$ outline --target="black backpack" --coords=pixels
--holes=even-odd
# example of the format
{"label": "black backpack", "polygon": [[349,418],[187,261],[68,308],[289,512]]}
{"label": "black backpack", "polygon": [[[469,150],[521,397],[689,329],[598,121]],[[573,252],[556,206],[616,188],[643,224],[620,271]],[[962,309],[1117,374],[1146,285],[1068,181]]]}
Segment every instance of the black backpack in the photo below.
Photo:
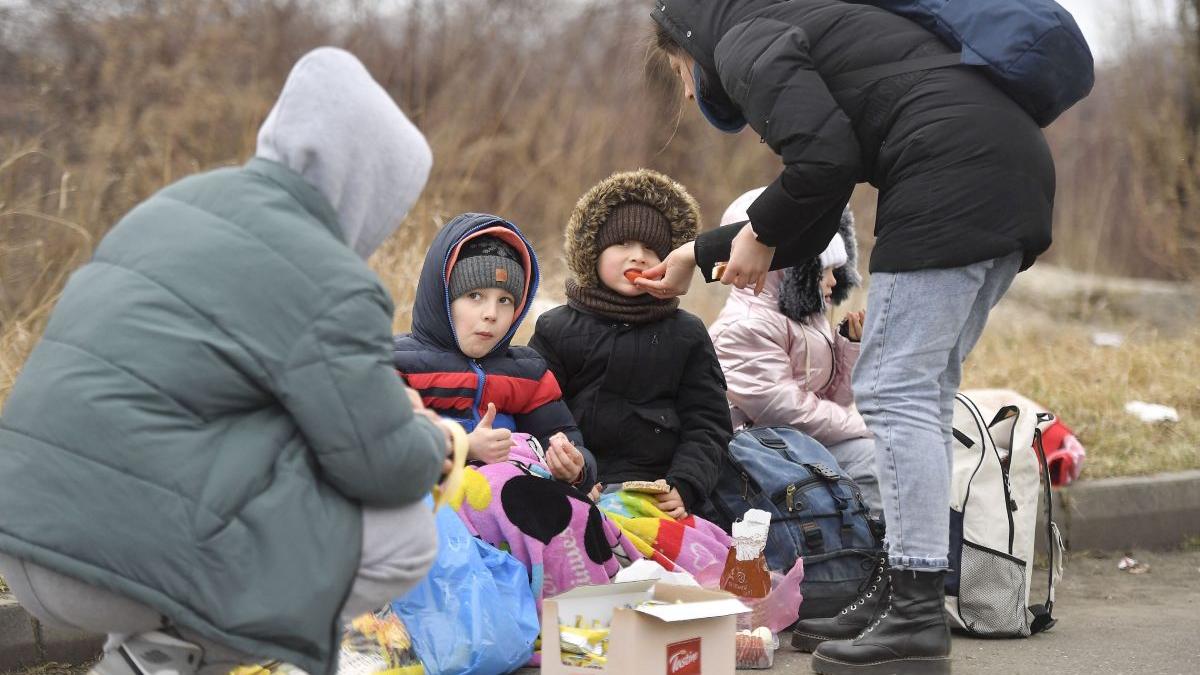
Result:
{"label": "black backpack", "polygon": [[786,573],[800,556],[804,558],[803,599],[799,618],[832,616],[851,603],[868,580],[881,551],[882,525],[870,516],[859,489],[822,444],[791,427],[759,427],[736,432],[721,463],[719,480],[700,514],[727,529],[749,509],[756,508],[771,513],[772,519],[765,555],[770,569]]}

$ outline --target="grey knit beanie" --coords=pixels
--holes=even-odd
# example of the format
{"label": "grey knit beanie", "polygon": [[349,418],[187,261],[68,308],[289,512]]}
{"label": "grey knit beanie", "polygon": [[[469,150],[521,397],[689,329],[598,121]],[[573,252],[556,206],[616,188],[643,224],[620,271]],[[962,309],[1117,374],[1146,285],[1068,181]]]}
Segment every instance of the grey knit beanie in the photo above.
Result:
{"label": "grey knit beanie", "polygon": [[450,297],[452,301],[473,290],[485,288],[499,288],[511,293],[519,305],[522,300],[525,288],[525,272],[519,255],[514,248],[496,237],[485,235],[468,240],[461,248],[450,274],[449,285]]}

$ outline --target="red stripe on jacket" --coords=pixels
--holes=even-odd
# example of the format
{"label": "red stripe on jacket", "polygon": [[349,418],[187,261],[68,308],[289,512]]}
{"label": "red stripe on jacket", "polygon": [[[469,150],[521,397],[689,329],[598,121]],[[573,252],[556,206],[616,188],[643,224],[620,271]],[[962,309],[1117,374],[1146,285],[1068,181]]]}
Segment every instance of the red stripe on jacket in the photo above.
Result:
{"label": "red stripe on jacket", "polygon": [[[492,403],[496,405],[498,412],[510,414],[527,414],[546,404],[562,399],[561,390],[552,372],[547,369],[539,380],[487,373],[479,413],[483,414],[487,404]],[[447,388],[475,389],[478,385],[478,376],[472,372],[430,372],[432,373],[401,374],[411,387],[422,393],[422,399],[426,406],[442,408],[466,409],[471,407],[473,400],[465,397],[447,397],[425,396],[423,391],[433,388],[449,389]]]}
{"label": "red stripe on jacket", "polygon": [[548,403],[561,399],[561,390],[552,372],[547,370],[539,381],[523,378],[489,374],[487,376],[481,404],[485,407],[488,402],[496,403],[498,411],[513,414],[527,414]]}
{"label": "red stripe on jacket", "polygon": [[464,397],[450,397],[428,396],[422,396],[422,402],[428,408],[439,410],[445,410],[449,409],[458,410],[469,410],[472,406],[474,402],[472,398]]}
{"label": "red stripe on jacket", "polygon": [[400,373],[412,388],[420,390],[432,388],[466,388],[475,389],[478,383],[476,374],[472,372],[428,372],[424,373]]}

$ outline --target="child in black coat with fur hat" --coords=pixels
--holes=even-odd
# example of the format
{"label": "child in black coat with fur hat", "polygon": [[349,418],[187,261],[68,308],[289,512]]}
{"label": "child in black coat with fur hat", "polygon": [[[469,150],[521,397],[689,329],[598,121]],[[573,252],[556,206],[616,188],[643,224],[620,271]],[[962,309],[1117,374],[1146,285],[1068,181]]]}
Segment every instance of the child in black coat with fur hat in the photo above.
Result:
{"label": "child in black coat with fur hat", "polygon": [[699,318],[678,308],[678,299],[657,300],[632,282],[641,271],[655,266],[669,251],[694,238],[699,226],[699,206],[680,184],[661,174],[645,169],[614,174],[592,188],[578,202],[567,226],[565,250],[572,277],[566,283],[567,304],[541,315],[529,345],[543,355],[561,386],[564,397],[598,463],[600,483],[616,487],[623,482],[665,480],[670,492],[658,495],[659,507],[677,520],[696,510],[716,484],[719,460],[732,436],[724,379],[705,326]]}

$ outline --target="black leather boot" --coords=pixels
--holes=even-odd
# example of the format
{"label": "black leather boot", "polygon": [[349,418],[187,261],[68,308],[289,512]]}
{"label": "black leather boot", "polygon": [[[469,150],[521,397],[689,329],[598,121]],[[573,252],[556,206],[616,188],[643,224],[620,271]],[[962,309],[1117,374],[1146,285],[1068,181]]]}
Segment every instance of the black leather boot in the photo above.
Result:
{"label": "black leather boot", "polygon": [[840,640],[821,643],[812,656],[813,671],[825,675],[914,675],[950,673],[950,634],[944,608],[944,572],[916,572],[909,570],[889,569],[890,584],[875,619],[853,640]]}
{"label": "black leather boot", "polygon": [[867,627],[876,615],[876,610],[882,598],[886,595],[888,582],[886,553],[880,553],[865,587],[854,601],[836,615],[828,617],[804,619],[797,623],[792,634],[792,647],[803,652],[812,652],[823,642],[833,640],[844,640],[853,638]]}

